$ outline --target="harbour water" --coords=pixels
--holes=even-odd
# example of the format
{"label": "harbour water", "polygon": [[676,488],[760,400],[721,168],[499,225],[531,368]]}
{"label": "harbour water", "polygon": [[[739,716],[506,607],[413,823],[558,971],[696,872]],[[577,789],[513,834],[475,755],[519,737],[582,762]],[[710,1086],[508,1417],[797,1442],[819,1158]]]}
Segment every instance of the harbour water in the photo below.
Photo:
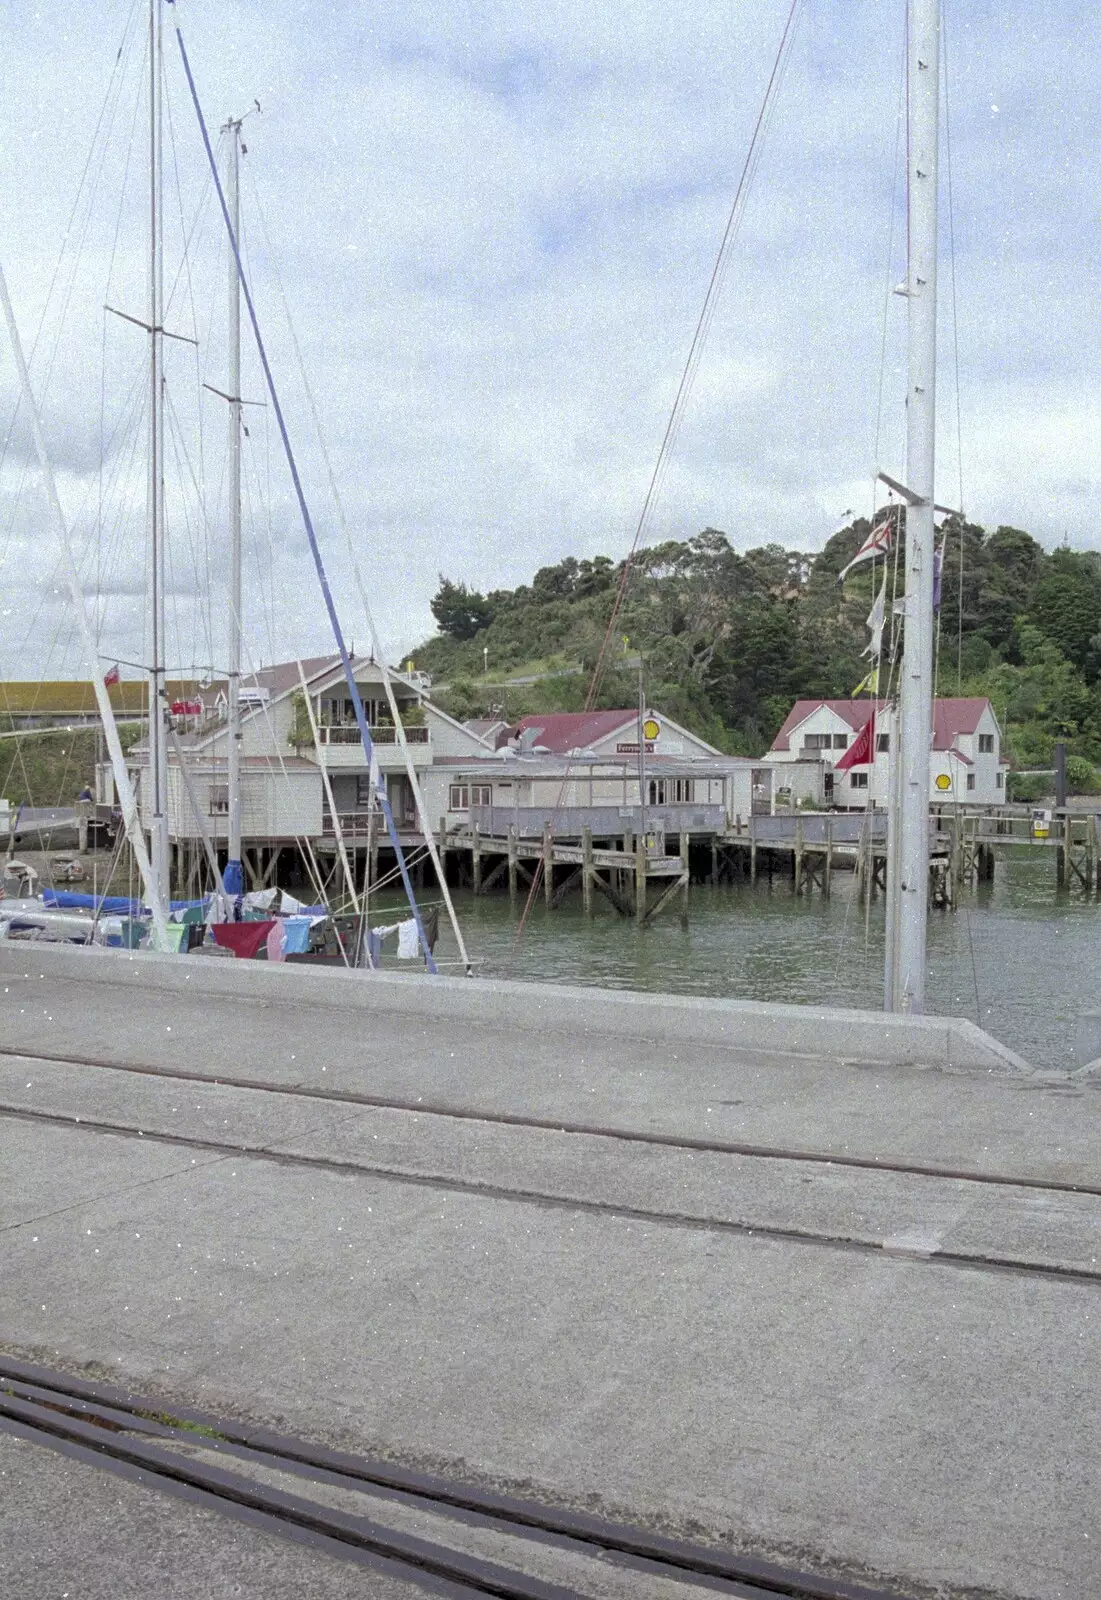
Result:
{"label": "harbour water", "polygon": [[[715,888],[692,885],[688,929],[682,929],[675,915],[642,929],[601,903],[591,921],[583,916],[579,894],[551,912],[537,899],[517,940],[523,896],[512,906],[506,894],[459,895],[456,902],[468,947],[480,974],[521,979],[769,1001],[877,1008],[882,1004],[883,900],[872,905],[867,921],[851,874],[834,875],[832,898],[793,896],[790,879]],[[1080,890],[1055,892],[1053,853],[1025,849],[1001,853],[993,881],[966,895],[958,912],[930,912],[928,1010],[970,1018],[1038,1067],[1072,1068],[1076,1017],[1101,1005],[1101,901],[1086,899]],[[444,922],[437,952],[443,971],[454,971],[455,947]]]}

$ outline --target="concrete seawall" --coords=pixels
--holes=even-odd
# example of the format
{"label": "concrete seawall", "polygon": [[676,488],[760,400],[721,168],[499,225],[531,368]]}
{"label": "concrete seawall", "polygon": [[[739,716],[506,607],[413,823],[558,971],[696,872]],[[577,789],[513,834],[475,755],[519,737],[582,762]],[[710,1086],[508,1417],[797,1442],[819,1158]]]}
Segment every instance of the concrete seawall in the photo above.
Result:
{"label": "concrete seawall", "polygon": [[519,1032],[564,1032],[685,1045],[692,1044],[874,1064],[928,1067],[957,1072],[1033,1073],[1031,1065],[967,1019],[935,1016],[903,1017],[874,1012],[485,979],[469,979],[298,967],[47,945],[0,943],[0,974],[26,974],[144,990],[406,1015],[411,1019],[469,1021]]}

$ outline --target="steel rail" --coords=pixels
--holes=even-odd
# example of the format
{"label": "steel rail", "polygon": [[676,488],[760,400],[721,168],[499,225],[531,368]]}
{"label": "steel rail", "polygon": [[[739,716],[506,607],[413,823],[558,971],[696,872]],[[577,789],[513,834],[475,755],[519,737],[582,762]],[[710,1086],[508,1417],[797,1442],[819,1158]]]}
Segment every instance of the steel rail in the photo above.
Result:
{"label": "steel rail", "polygon": [[[574,1593],[493,1565],[488,1575],[480,1559],[455,1555],[442,1547],[251,1482],[217,1468],[171,1456],[152,1439],[176,1439],[339,1486],[390,1495],[437,1513],[466,1513],[466,1519],[545,1544],[627,1558],[664,1577],[757,1600],[900,1600],[895,1593],[816,1575],[567,1510],[482,1490],[468,1483],[413,1471],[387,1461],[363,1458],[267,1430],[146,1397],[116,1387],[81,1380],[0,1353],[0,1416],[224,1498],[236,1505],[285,1517],[290,1523],[411,1564],[435,1576],[475,1585],[472,1592],[546,1600]],[[119,1429],[146,1434],[150,1440],[118,1440]],[[500,1587],[503,1573],[514,1588]]]}
{"label": "steel rail", "polygon": [[145,1129],[71,1113],[39,1111],[0,1103],[0,1119],[4,1118],[208,1152],[216,1159],[251,1159],[282,1166],[388,1179],[399,1184],[441,1189],[457,1194],[626,1219],[672,1228],[726,1234],[899,1259],[913,1259],[929,1265],[1006,1273],[1101,1286],[1101,1269],[1004,1254],[945,1249],[907,1249],[890,1236],[880,1239],[764,1220],[644,1207],[627,1201],[597,1200],[585,1195],[511,1186],[448,1173],[420,1171],[382,1163],[280,1150],[269,1145],[253,1145]]}
{"label": "steel rail", "polygon": [[0,1057],[86,1067],[211,1087],[221,1087],[385,1110],[396,1110],[454,1120],[604,1138],[615,1141],[781,1162],[808,1163],[1002,1187],[1017,1187],[1056,1193],[1074,1193],[1101,1197],[1101,1184],[977,1169],[959,1168],[933,1162],[881,1158],[842,1152],[724,1140],[603,1125],[483,1109],[465,1109],[434,1102],[295,1084],[277,1084],[236,1076],[216,1075],[136,1063],[122,1063],[64,1053],[57,1054],[0,1045]]}

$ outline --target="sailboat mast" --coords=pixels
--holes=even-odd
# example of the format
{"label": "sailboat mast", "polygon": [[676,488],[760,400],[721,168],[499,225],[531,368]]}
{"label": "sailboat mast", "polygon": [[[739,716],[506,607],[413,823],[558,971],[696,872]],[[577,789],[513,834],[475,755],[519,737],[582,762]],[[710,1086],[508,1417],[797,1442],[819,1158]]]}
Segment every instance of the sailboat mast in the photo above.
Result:
{"label": "sailboat mast", "polygon": [[[239,274],[235,258],[230,251],[228,315],[229,383],[230,606],[230,648],[229,652],[227,774],[228,798],[228,858],[224,879],[228,893],[237,894],[243,890],[240,770],[240,691],[242,644],[241,471],[241,431],[242,425]],[[227,142],[226,196],[234,238],[239,238],[239,182],[240,120],[226,124]]]}
{"label": "sailboat mast", "polygon": [[170,878],[167,809],[167,706],[165,672],[164,494],[163,341],[163,118],[162,114],[163,48],[161,0],[149,0],[149,107],[150,203],[149,258],[150,418],[148,505],[150,562],[151,662],[149,677],[149,739],[151,794],[151,868],[160,896],[167,898]]}
{"label": "sailboat mast", "polygon": [[908,0],[908,190],[909,256],[906,289],[908,309],[907,484],[913,498],[906,513],[904,654],[901,673],[898,751],[899,787],[895,948],[887,950],[886,1007],[895,1011],[921,1013],[925,1007],[927,907],[929,871],[929,777],[932,728],[937,219],[940,18],[938,0]]}

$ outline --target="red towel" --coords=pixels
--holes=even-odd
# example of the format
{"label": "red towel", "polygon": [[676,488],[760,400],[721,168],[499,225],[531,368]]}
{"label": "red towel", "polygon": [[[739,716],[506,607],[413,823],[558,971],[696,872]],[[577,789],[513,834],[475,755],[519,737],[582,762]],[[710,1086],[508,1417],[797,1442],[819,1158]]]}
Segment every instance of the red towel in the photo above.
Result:
{"label": "red towel", "polygon": [[232,950],[237,958],[252,959],[264,944],[275,923],[274,919],[254,922],[230,922],[213,924],[211,929],[216,943]]}

